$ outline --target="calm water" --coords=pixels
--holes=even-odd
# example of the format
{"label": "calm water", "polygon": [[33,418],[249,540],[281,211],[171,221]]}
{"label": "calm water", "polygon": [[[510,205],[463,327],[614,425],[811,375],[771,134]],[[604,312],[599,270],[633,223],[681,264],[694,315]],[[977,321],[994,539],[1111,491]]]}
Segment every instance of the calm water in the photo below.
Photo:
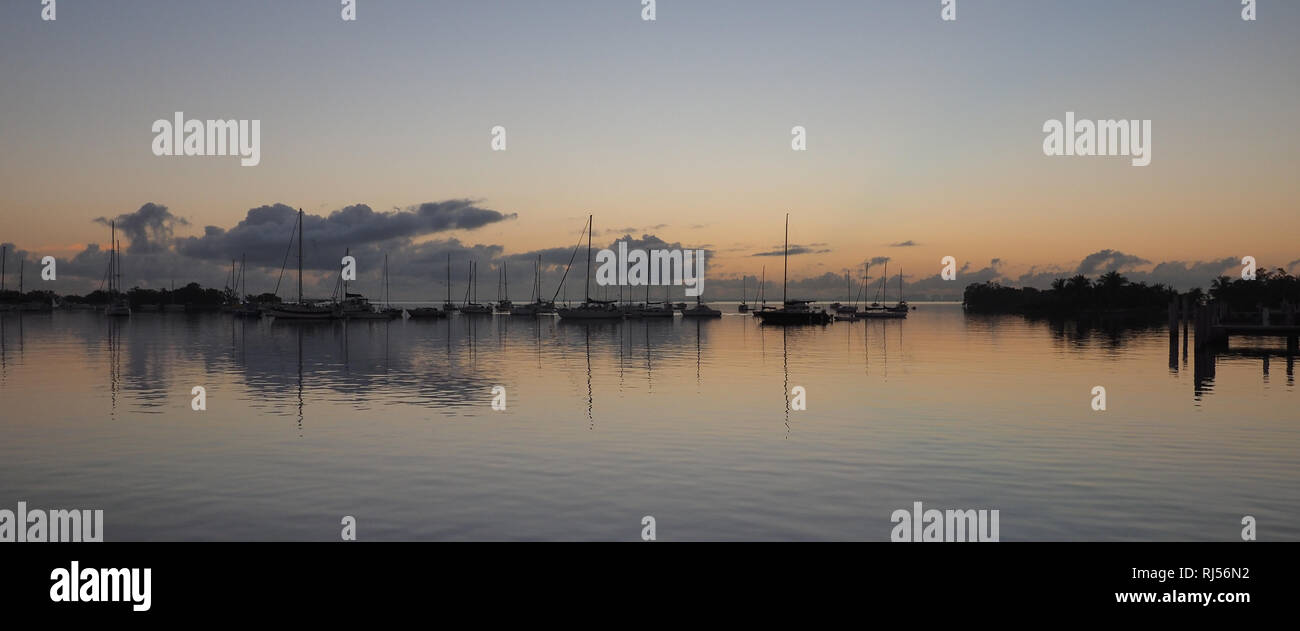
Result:
{"label": "calm water", "polygon": [[[922,305],[905,322],[862,322],[783,330],[734,313],[713,321],[636,321],[587,325],[517,317],[310,324],[238,320],[222,315],[138,314],[114,324],[95,314],[73,312],[0,318],[0,507],[103,508],[107,540],[338,540],[342,515],[356,515],[361,539],[639,539],[642,515],[655,516],[659,539],[888,540],[891,512],[922,500],[927,507],[999,509],[1002,540],[1239,539],[1241,515],[1256,515],[1261,539],[1300,539],[1300,402],[1291,367],[1279,352],[1218,355],[1212,377],[1194,378],[1195,358],[1171,353],[1165,329],[1109,335],[1010,317],[967,317],[957,305]],[[789,411],[786,394],[797,385],[807,390],[807,411]],[[1107,388],[1108,411],[1093,412],[1090,405],[1095,384]],[[206,387],[207,411],[190,410],[192,387]],[[495,385],[506,387],[507,411],[490,409]],[[1243,341],[1242,345],[1282,348],[1280,343]]]}

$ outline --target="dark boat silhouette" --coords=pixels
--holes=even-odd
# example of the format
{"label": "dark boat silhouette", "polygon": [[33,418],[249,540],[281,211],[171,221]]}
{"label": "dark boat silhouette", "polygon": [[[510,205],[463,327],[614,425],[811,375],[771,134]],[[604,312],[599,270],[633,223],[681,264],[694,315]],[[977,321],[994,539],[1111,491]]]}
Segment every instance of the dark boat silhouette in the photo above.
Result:
{"label": "dark boat silhouette", "polygon": [[789,217],[787,213],[786,217],[783,272],[783,307],[775,309],[762,309],[753,313],[763,324],[782,325],[828,324],[833,317],[824,310],[813,308],[814,300],[789,299],[787,295],[788,275],[788,221]]}

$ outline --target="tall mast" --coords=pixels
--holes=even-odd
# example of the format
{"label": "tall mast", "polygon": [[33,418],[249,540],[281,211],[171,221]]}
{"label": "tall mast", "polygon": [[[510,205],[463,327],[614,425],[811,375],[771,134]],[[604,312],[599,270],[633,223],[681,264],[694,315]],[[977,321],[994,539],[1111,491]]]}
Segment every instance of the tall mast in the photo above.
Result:
{"label": "tall mast", "polygon": [[303,212],[300,207],[298,219],[298,294],[298,303],[302,305],[302,242],[303,220]]}
{"label": "tall mast", "polygon": [[0,247],[0,292],[5,291],[4,281],[5,283],[5,273],[4,268],[7,258],[7,246]]}
{"label": "tall mast", "polygon": [[447,257],[447,263],[446,274],[447,282],[446,287],[447,303],[451,303],[451,269],[450,252],[448,252]]}
{"label": "tall mast", "polygon": [[20,298],[23,294],[24,269],[25,256],[20,257],[20,267],[19,286],[19,290]]}
{"label": "tall mast", "polygon": [[109,290],[110,297],[115,296],[116,270],[116,250],[115,227],[115,221],[110,221],[110,247]]}
{"label": "tall mast", "polygon": [[[342,302],[348,300],[348,281],[344,277],[342,271],[342,267],[341,265],[340,280],[342,284],[343,294],[341,297]],[[345,258],[350,255],[350,247],[345,248]]]}
{"label": "tall mast", "polygon": [[788,276],[788,223],[789,215],[787,212],[785,226],[785,242],[784,249],[783,272],[783,306],[787,299],[786,287]]}
{"label": "tall mast", "polygon": [[594,226],[593,224],[594,214],[589,215],[588,230],[587,266],[586,271],[586,295],[585,302],[590,303],[591,259],[591,237]]}

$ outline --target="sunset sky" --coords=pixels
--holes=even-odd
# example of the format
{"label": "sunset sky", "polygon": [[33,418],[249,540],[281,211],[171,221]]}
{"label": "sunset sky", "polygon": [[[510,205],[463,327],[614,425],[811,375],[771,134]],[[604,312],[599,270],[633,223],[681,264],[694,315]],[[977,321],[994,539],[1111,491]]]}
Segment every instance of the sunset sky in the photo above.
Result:
{"label": "sunset sky", "polygon": [[[336,244],[367,254],[391,251],[403,292],[442,272],[440,253],[493,257],[572,249],[587,213],[595,213],[596,243],[606,245],[625,233],[711,251],[710,278],[780,273],[780,257],[754,256],[781,247],[783,214],[791,212],[791,242],[813,252],[790,257],[792,279],[836,273],[885,256],[915,283],[937,274],[944,255],[970,265],[965,282],[984,274],[1022,283],[1112,265],[1159,281],[1200,283],[1249,254],[1268,267],[1300,268],[1300,158],[1296,114],[1300,96],[1300,2],[1260,0],[1257,22],[1242,21],[1237,0],[959,0],[956,22],[940,21],[938,0],[771,1],[659,0],[656,22],[642,21],[640,0],[443,2],[358,0],[358,21],[343,22],[337,0],[244,0],[199,2],[59,0],[56,22],[41,21],[39,0],[25,0],[0,7],[0,241],[27,252],[28,265],[48,254],[69,262],[64,293],[90,290],[102,274],[102,253],[85,254],[88,243],[107,248],[108,227],[96,221],[159,206],[152,250],[127,263],[128,285],[194,280],[217,284],[250,242],[230,240],[230,251],[172,241],[237,227],[252,208],[282,204],[321,217],[356,204],[378,213],[428,206],[429,221],[387,221],[400,230],[371,238],[364,223],[385,218],[355,210],[354,234],[337,221],[319,260],[337,260]],[[1045,157],[1042,124],[1069,112],[1086,119],[1151,119],[1154,145],[1150,167],[1131,167],[1127,157]],[[237,157],[156,157],[150,125],[179,111],[192,118],[261,120],[261,164],[242,168]],[[249,258],[279,263],[289,236],[276,222]],[[807,127],[808,151],[792,152],[790,129]],[[490,129],[506,127],[508,150],[492,152]],[[531,268],[519,262],[516,282],[526,294]],[[469,208],[501,213],[444,216]]]}

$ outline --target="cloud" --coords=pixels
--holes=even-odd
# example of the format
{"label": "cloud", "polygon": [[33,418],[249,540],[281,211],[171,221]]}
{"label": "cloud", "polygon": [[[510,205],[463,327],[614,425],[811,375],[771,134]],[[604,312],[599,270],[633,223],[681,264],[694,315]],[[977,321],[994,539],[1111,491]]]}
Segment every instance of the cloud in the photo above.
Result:
{"label": "cloud", "polygon": [[1084,258],[1076,269],[1076,273],[1087,275],[1112,271],[1122,271],[1142,265],[1150,264],[1150,261],[1137,256],[1126,254],[1117,250],[1105,249],[1090,254]]}
{"label": "cloud", "polygon": [[920,245],[912,240],[905,240],[907,241],[898,242],[890,244],[890,247],[912,247]]}
{"label": "cloud", "polygon": [[656,230],[661,230],[668,227],[668,224],[655,224],[657,225],[648,226],[640,228],[632,227],[619,228],[604,230],[599,234],[626,234]]}
{"label": "cloud", "polygon": [[[830,248],[820,248],[817,246],[824,246],[824,243],[805,245],[790,245],[788,251],[788,255],[815,254],[828,253],[832,251]],[[782,249],[777,249],[756,253],[749,255],[756,257],[783,256],[786,252]]]}
{"label": "cloud", "polygon": [[[344,252],[350,249],[355,256],[402,248],[418,237],[451,230],[472,230],[494,223],[514,219],[518,216],[478,207],[469,199],[425,203],[402,210],[377,212],[364,204],[351,205],[335,211],[326,216],[305,214],[303,221],[304,265],[312,269],[335,269]],[[250,209],[243,220],[228,230],[215,226],[206,226],[203,236],[176,239],[176,251],[185,257],[222,261],[247,255],[250,263],[280,266],[296,224],[297,210],[282,203]]]}
{"label": "cloud", "polygon": [[100,217],[93,220],[106,226],[113,224],[129,244],[125,252],[132,254],[154,254],[166,251],[171,245],[173,230],[176,225],[189,225],[187,220],[172,214],[166,206],[147,202],[134,212],[123,214],[112,218]]}

